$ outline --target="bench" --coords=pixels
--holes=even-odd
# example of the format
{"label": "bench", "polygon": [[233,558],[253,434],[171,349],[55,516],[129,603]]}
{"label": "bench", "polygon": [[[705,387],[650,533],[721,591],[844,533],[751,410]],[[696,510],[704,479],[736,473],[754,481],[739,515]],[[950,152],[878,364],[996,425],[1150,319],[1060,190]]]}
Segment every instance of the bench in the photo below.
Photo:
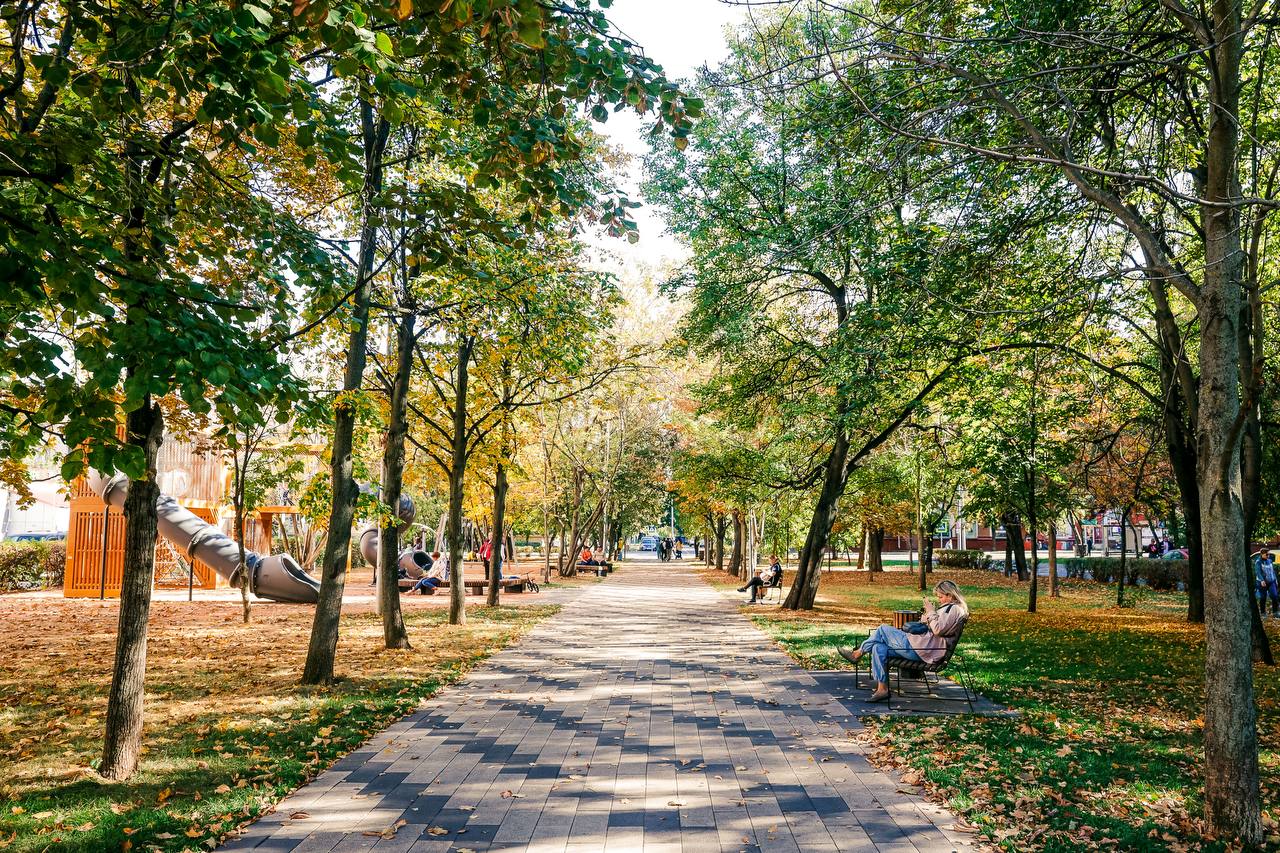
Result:
{"label": "bench", "polygon": [[601,577],[605,577],[613,571],[612,566],[601,566],[586,564],[580,562],[576,566],[577,571],[581,573],[591,573]]}
{"label": "bench", "polygon": [[[531,575],[527,573],[517,577],[505,577],[499,582],[503,591],[514,593],[523,593],[527,590],[538,591]],[[487,590],[489,583],[488,578],[464,578],[463,585],[467,594],[484,594]],[[417,584],[417,579],[401,578],[398,582],[399,587],[402,592],[413,588]],[[449,581],[445,581],[437,586],[438,590],[449,589],[451,585]]]}
{"label": "bench", "polygon": [[[893,697],[904,695],[908,698],[928,698],[940,701],[964,701],[968,703],[970,713],[974,713],[973,696],[974,692],[962,659],[955,656],[967,622],[966,618],[958,627],[954,643],[944,648],[944,656],[936,662],[930,663],[900,657],[890,654],[886,661],[886,668],[891,679],[890,694],[886,704],[893,711]],[[962,699],[940,695],[938,691],[940,673],[949,668],[955,675],[955,682],[964,691]],[[923,681],[925,688],[925,694],[911,693],[903,694],[901,688],[904,675],[909,680]],[[861,689],[860,676],[863,671],[863,661],[868,659],[864,656],[861,660],[854,662],[854,689]],[[848,661],[850,656],[837,647],[838,653]],[[870,682],[870,669],[868,660],[866,672]]]}

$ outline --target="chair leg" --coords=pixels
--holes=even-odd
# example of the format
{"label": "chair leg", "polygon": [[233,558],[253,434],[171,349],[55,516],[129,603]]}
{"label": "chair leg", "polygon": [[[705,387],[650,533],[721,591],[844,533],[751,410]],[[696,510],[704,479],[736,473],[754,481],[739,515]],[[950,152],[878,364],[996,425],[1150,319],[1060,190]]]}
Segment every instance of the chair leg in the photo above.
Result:
{"label": "chair leg", "polygon": [[973,691],[970,686],[970,680],[966,669],[963,660],[953,658],[953,663],[955,664],[956,678],[957,683],[961,686],[970,710],[971,714],[976,713],[973,701]]}

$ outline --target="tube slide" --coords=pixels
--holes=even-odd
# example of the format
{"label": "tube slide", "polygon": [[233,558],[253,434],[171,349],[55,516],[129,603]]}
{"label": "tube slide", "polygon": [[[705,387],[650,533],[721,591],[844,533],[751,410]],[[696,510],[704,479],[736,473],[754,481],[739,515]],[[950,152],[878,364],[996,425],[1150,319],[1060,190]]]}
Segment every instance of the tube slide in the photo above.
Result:
{"label": "tube slide", "polygon": [[[366,562],[376,570],[379,566],[380,554],[380,530],[376,522],[366,525],[361,531],[358,538],[359,550]],[[405,570],[409,577],[416,579],[421,578],[431,562],[427,552],[410,548],[403,551],[398,558],[398,565]],[[403,523],[400,528],[402,532],[411,524],[416,516],[416,509],[412,500],[406,496],[401,496],[397,513]]]}
{"label": "tube slide", "polygon": [[[239,547],[235,540],[180,506],[173,497],[161,494],[157,501],[158,532],[188,558],[201,560],[230,582],[235,584],[239,561]],[[318,600],[319,582],[304,571],[289,554],[278,554],[265,557],[246,549],[245,558],[249,574],[249,588],[256,596],[277,602],[315,604]],[[123,509],[128,489],[128,478],[121,474],[110,477],[92,470],[86,477],[88,485],[109,505]]]}

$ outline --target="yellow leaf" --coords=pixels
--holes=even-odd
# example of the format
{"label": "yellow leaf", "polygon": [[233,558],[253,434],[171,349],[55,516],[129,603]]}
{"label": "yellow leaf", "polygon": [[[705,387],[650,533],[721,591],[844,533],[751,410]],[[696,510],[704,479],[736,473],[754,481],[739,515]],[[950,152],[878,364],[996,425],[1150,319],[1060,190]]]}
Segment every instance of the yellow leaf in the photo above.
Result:
{"label": "yellow leaf", "polygon": [[396,11],[396,17],[402,21],[407,19],[412,14],[413,8],[412,0],[399,0]]}

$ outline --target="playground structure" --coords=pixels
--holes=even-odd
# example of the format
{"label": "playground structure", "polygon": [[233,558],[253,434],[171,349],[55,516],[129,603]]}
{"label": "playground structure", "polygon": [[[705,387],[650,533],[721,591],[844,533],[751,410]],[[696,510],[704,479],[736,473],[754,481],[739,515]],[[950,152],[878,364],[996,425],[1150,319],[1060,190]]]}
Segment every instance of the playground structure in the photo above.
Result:
{"label": "playground structure", "polygon": [[[157,503],[159,537],[157,542],[155,586],[212,589],[234,583],[239,560],[239,545],[217,526],[228,476],[222,460],[188,442],[168,441],[163,444],[157,462],[161,495]],[[118,597],[123,575],[124,539],[123,505],[127,492],[127,478],[92,472],[70,484],[70,515],[64,597]],[[289,555],[262,556],[271,550],[273,519],[279,515],[297,513],[296,506],[263,506],[246,518],[246,562],[250,571],[250,589],[258,596],[278,601],[314,603],[319,583],[305,573]]]}
{"label": "playground structure", "polygon": [[[221,459],[189,443],[170,441],[163,444],[157,463],[161,493],[157,501],[158,531],[155,582],[156,587],[212,589],[236,584],[240,557],[238,542],[219,527],[219,515],[229,476]],[[128,491],[128,478],[94,471],[70,484],[70,511],[64,597],[119,597],[123,573],[124,541],[123,507]],[[287,553],[272,554],[274,521],[277,517],[298,514],[298,508],[283,502],[253,510],[245,520],[245,564],[249,574],[249,589],[255,596],[279,602],[316,603],[320,585]],[[375,569],[379,561],[379,529],[374,523],[363,529],[358,539],[361,554]],[[400,555],[399,565],[418,578],[429,561],[427,553],[409,548]],[[402,533],[413,521],[416,509],[412,500],[403,496],[398,510]]]}
{"label": "playground structure", "polygon": [[[357,540],[360,552],[365,561],[376,571],[380,563],[380,528],[376,522],[371,522],[362,529]],[[429,556],[426,552],[409,547],[401,552],[398,559],[398,566],[405,571],[408,576],[415,579],[420,578],[431,563]],[[414,502],[408,497],[402,495],[397,510],[397,514],[401,522],[397,529],[402,534],[412,525],[416,516],[416,508]]]}

